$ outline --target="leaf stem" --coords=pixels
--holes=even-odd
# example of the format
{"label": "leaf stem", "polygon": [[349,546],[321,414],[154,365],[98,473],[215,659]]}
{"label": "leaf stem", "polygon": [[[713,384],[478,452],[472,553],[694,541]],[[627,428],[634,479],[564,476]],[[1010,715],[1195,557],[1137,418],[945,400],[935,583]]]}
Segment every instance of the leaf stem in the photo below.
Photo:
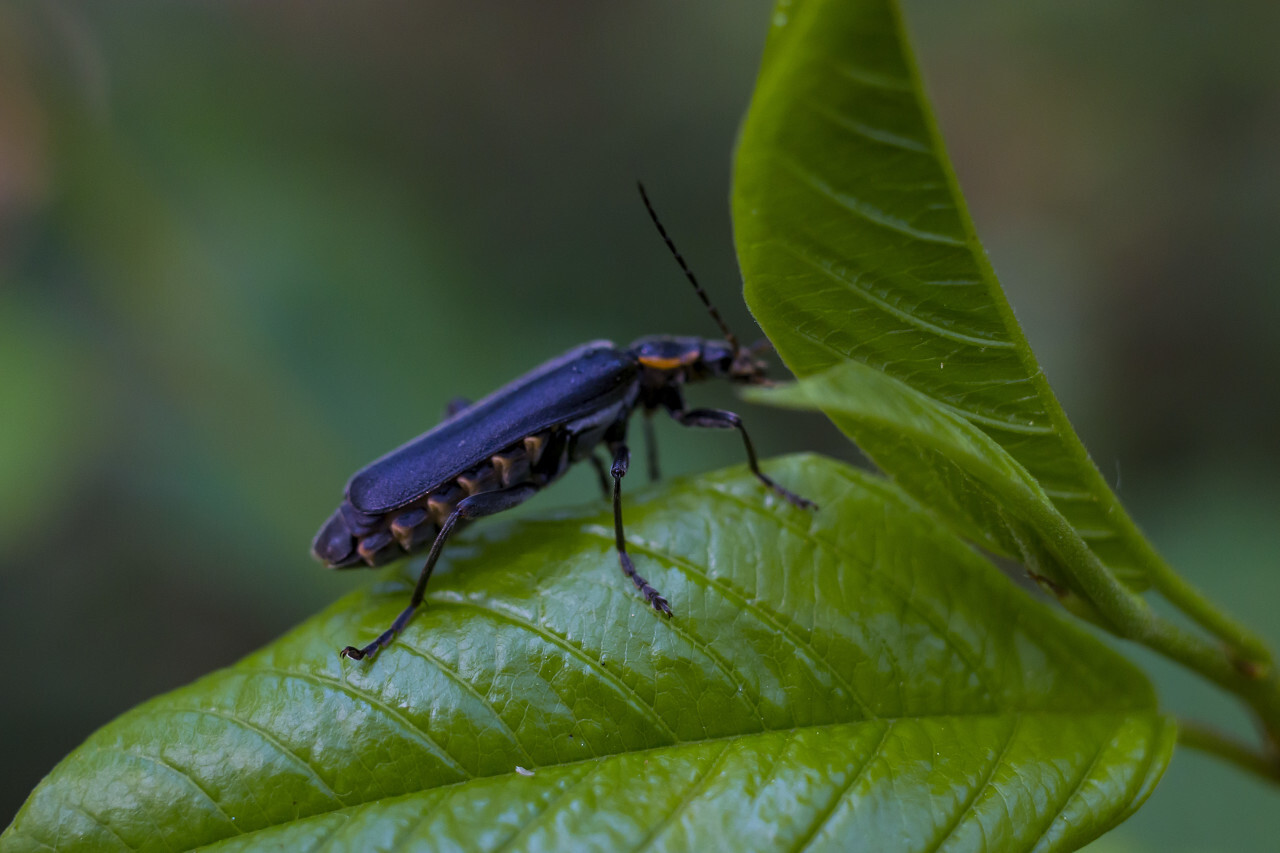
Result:
{"label": "leaf stem", "polygon": [[1197,589],[1174,571],[1145,539],[1139,535],[1131,543],[1143,558],[1154,588],[1174,606],[1197,624],[1229,645],[1242,672],[1261,678],[1271,673],[1274,667],[1273,655],[1264,640],[1248,628],[1218,608]]}
{"label": "leaf stem", "polygon": [[1075,459],[1081,471],[1092,486],[1091,490],[1100,502],[1104,513],[1119,532],[1124,543],[1140,561],[1154,589],[1187,617],[1207,631],[1232,647],[1234,659],[1258,675],[1273,668],[1274,658],[1265,639],[1223,611],[1174,571],[1148,540],[1089,457],[1046,384],[1043,396],[1053,418],[1060,422],[1067,452]]}
{"label": "leaf stem", "polygon": [[1074,581],[1117,636],[1137,642],[1182,665],[1244,700],[1257,715],[1271,746],[1280,743],[1280,682],[1273,667],[1243,667],[1234,647],[1226,649],[1159,616],[1139,594],[1125,586],[1091,549],[1071,524],[1055,508],[1024,489],[1016,489],[1012,494],[1027,519],[1045,537],[1046,543],[1070,573]]}
{"label": "leaf stem", "polygon": [[1241,769],[1254,774],[1274,784],[1280,785],[1280,757],[1273,752],[1260,751],[1208,725],[1188,720],[1178,720],[1178,743],[1183,746],[1201,751],[1235,765]]}
{"label": "leaf stem", "polygon": [[1112,632],[1123,638],[1137,640],[1149,634],[1156,617],[1145,600],[1127,587],[1105,566],[1070,523],[1052,505],[1024,488],[1016,488],[1008,495],[1016,499],[1022,514],[1044,538],[1047,545],[1071,576],[1080,590],[1106,620]]}

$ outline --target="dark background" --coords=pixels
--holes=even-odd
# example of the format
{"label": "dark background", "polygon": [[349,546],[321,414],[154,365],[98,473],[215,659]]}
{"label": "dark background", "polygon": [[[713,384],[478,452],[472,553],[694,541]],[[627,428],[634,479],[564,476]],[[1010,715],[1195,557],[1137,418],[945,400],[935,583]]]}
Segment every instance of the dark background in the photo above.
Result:
{"label": "dark background", "polygon": [[[751,335],[737,280],[728,213],[730,149],[751,90],[769,3],[366,3],[10,3],[0,6],[0,642],[6,650],[0,692],[0,823],[6,824],[44,772],[95,728],[133,704],[241,657],[367,578],[325,572],[307,556],[308,543],[354,469],[432,424],[452,395],[479,396],[570,345],[592,338],[714,331],[646,220],[632,184],[643,177],[671,232],[734,326]],[[1194,582],[1278,642],[1280,522],[1280,7],[1270,0],[1223,5],[1124,0],[1018,5],[987,2],[906,4],[923,69],[979,229],[1029,337],[1098,464],[1163,552]],[[1277,792],[1196,755],[1180,753],[1148,807],[1098,848],[1122,852],[1268,849],[1280,832]],[[709,387],[696,400],[742,409],[766,455],[812,447],[849,456],[822,419],[750,409]],[[737,442],[660,430],[669,474],[740,462]],[[1170,708],[1243,724],[1239,714],[1196,682],[1155,665]],[[524,510],[596,498],[591,473],[582,471]]]}

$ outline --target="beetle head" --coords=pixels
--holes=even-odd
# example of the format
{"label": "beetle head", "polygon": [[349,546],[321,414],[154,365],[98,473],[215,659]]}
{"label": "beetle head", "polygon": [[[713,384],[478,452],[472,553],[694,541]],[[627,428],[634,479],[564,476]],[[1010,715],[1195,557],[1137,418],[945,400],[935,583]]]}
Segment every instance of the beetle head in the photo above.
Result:
{"label": "beetle head", "polygon": [[678,381],[693,382],[716,378],[744,384],[765,384],[766,363],[755,356],[756,347],[743,347],[735,341],[708,339],[686,336],[650,336],[635,340],[629,349],[652,378],[650,385],[666,384],[678,376]]}
{"label": "beetle head", "polygon": [[763,384],[768,381],[765,376],[767,364],[756,356],[754,347],[742,346],[735,341],[706,339],[701,341],[700,361],[705,377],[723,378],[736,383],[754,385]]}

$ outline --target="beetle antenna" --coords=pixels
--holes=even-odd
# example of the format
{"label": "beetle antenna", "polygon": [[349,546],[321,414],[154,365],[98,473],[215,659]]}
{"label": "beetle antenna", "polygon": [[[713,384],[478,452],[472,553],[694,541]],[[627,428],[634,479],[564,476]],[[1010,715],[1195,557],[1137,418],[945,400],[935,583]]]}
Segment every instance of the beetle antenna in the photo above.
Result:
{"label": "beetle antenna", "polygon": [[662,224],[648,197],[642,182],[637,181],[637,186],[647,211],[663,240],[699,296],[731,346],[737,351],[740,347],[736,336],[731,332],[715,306],[711,302],[707,294],[700,285]]}

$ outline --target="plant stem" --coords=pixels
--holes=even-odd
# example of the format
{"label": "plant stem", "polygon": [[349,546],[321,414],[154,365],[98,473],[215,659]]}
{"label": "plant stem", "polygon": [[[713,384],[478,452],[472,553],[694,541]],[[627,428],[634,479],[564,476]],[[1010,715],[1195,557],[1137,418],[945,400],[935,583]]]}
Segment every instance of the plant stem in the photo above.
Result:
{"label": "plant stem", "polygon": [[1244,700],[1256,714],[1266,734],[1270,745],[1280,742],[1280,682],[1273,671],[1259,677],[1243,672],[1233,659],[1218,646],[1162,618],[1153,617],[1146,635],[1137,639],[1143,645],[1183,665]]}
{"label": "plant stem", "polygon": [[1274,754],[1258,750],[1209,726],[1192,721],[1178,720],[1178,743],[1189,748],[1196,749],[1231,763],[1274,784],[1280,785],[1280,759]]}
{"label": "plant stem", "polygon": [[[1272,748],[1280,742],[1280,681],[1274,667],[1241,667],[1236,645],[1226,649],[1157,615],[1140,595],[1125,586],[1091,549],[1071,524],[1056,509],[1028,491],[1018,490],[1009,493],[1025,517],[1041,534],[1050,549],[1072,576],[1079,589],[1105,620],[1116,635],[1139,643],[1188,668],[1240,698],[1255,712]],[[1212,610],[1198,593],[1183,584],[1184,588]]]}
{"label": "plant stem", "polygon": [[1261,677],[1273,669],[1273,656],[1265,641],[1256,633],[1221,610],[1191,584],[1175,572],[1141,533],[1126,513],[1119,519],[1124,527],[1127,544],[1139,555],[1155,590],[1191,620],[1230,646],[1246,673]]}

